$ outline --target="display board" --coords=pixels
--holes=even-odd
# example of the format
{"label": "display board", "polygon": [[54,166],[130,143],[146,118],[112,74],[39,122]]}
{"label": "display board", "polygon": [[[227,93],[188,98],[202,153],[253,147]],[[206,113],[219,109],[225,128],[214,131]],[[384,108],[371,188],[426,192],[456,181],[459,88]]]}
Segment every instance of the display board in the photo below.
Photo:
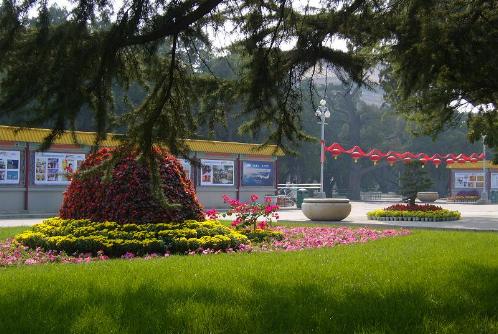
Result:
{"label": "display board", "polygon": [[0,151],[0,184],[19,184],[20,178],[20,151]]}
{"label": "display board", "polygon": [[273,186],[273,162],[263,161],[243,161],[242,172],[242,186]]}
{"label": "display board", "polygon": [[498,173],[491,173],[491,188],[496,189],[498,189]]}
{"label": "display board", "polygon": [[64,185],[70,183],[69,175],[78,169],[85,158],[84,154],[54,153],[52,152],[35,152],[35,184],[41,184]]}
{"label": "display board", "polygon": [[211,160],[201,159],[201,186],[234,186],[234,161],[216,160]]}
{"label": "display board", "polygon": [[455,188],[483,188],[484,182],[484,174],[481,172],[458,172],[460,173],[455,173]]}
{"label": "display board", "polygon": [[188,178],[191,179],[191,164],[189,160],[185,159],[178,159],[182,166]]}

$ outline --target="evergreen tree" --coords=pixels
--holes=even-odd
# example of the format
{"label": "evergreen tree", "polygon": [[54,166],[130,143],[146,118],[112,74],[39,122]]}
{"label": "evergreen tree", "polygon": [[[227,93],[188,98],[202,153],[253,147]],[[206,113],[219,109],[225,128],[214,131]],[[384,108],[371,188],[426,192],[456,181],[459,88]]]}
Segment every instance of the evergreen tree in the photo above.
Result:
{"label": "evergreen tree", "polygon": [[489,147],[498,147],[498,78],[498,2],[494,0],[471,1],[465,0],[410,0],[406,1],[391,1],[393,5],[387,30],[391,32],[390,46],[384,48],[388,69],[388,77],[392,80],[389,86],[389,95],[397,110],[418,123],[417,134],[437,135],[452,125],[460,123],[463,110],[475,109],[467,119],[469,131],[468,136],[471,141],[480,141],[482,135],[487,135],[486,142]]}
{"label": "evergreen tree", "polygon": [[413,161],[406,164],[403,173],[400,178],[400,190],[401,194],[404,198],[404,200],[408,201],[410,205],[414,205],[418,192],[427,191],[432,185],[432,181],[428,178],[428,174],[422,167],[422,163],[417,161]]}

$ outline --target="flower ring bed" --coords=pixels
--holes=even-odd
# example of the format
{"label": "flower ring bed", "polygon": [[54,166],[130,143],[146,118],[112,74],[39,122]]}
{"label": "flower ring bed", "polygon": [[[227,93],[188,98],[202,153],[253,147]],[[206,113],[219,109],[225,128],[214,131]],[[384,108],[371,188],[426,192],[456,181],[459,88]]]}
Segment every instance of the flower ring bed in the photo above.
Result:
{"label": "flower ring bed", "polygon": [[451,211],[435,205],[426,204],[424,205],[396,204],[383,209],[376,210],[368,212],[367,215],[368,219],[372,220],[389,221],[427,221],[431,222],[444,221],[452,221],[460,219],[461,215],[459,211]]}
{"label": "flower ring bed", "polygon": [[110,222],[96,223],[86,220],[66,220],[52,217],[11,239],[0,242],[0,266],[23,265],[30,265],[46,263],[83,263],[107,260],[111,258],[133,259],[138,257],[148,259],[173,255],[202,255],[224,253],[248,252],[289,251],[328,247],[366,242],[383,238],[407,235],[411,231],[404,229],[377,230],[368,228],[328,227],[280,227],[240,231],[232,227],[228,227],[217,221],[210,220],[203,222],[189,221],[179,224],[126,224],[122,225]]}

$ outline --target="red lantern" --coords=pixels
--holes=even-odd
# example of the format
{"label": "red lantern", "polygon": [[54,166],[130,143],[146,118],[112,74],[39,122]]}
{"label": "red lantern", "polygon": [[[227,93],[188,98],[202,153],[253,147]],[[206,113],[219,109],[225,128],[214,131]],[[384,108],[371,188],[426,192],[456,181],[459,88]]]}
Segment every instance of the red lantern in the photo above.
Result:
{"label": "red lantern", "polygon": [[350,154],[353,159],[356,164],[358,160],[358,159],[364,156],[365,156],[365,152],[358,146],[355,146],[349,150],[345,151],[345,153]]}
{"label": "red lantern", "polygon": [[441,163],[441,159],[439,154],[435,154],[430,158],[430,162],[431,160],[435,167],[436,168],[438,168]]}
{"label": "red lantern", "polygon": [[427,155],[423,154],[422,154],[420,159],[419,157],[419,160],[422,164],[422,168],[424,168],[426,163],[429,161],[430,161],[430,159]]}
{"label": "red lantern", "polygon": [[394,155],[390,155],[385,159],[387,160],[389,165],[392,166],[396,163],[397,159]]}
{"label": "red lantern", "polygon": [[380,150],[374,149],[365,155],[374,163],[375,166],[384,156],[384,155]]}
{"label": "red lantern", "polygon": [[355,163],[357,163],[358,159],[362,157],[363,155],[359,152],[355,151],[351,153],[351,155]]}
{"label": "red lantern", "polygon": [[446,164],[449,165],[453,164],[454,163],[454,159],[450,157],[446,159]]}
{"label": "red lantern", "polygon": [[464,163],[469,161],[469,158],[464,154],[460,154],[456,157],[456,161],[459,163]]}
{"label": "red lantern", "polygon": [[479,159],[478,160],[478,156],[477,153],[472,153],[469,158],[471,163],[477,163]]}
{"label": "red lantern", "polygon": [[336,158],[341,154],[345,152],[344,148],[339,144],[337,143],[333,143],[333,144],[325,149],[332,153],[332,155],[334,159],[338,159]]}
{"label": "red lantern", "polygon": [[400,158],[404,163],[408,163],[411,162],[412,159],[417,158],[415,155],[410,152],[405,152],[403,153],[398,153],[398,158]]}
{"label": "red lantern", "polygon": [[370,160],[373,161],[373,162],[375,166],[382,158],[381,156],[377,155],[373,154],[375,155],[371,155],[370,158]]}

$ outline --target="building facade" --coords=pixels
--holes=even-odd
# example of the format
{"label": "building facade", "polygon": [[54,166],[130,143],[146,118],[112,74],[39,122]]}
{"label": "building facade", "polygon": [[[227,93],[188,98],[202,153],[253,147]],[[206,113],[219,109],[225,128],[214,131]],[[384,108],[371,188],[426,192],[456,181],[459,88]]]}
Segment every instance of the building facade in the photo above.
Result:
{"label": "building facade", "polygon": [[[67,178],[67,173],[76,171],[89,152],[96,135],[90,132],[75,132],[76,145],[71,134],[67,133],[57,139],[48,151],[40,152],[39,148],[44,138],[50,133],[49,129],[24,129],[18,132],[14,127],[0,126],[0,213],[23,213],[56,214],[60,207],[65,189],[70,182]],[[273,145],[264,147],[254,144],[200,140],[186,140],[191,152],[190,159],[199,163],[191,164],[189,160],[179,159],[193,183],[200,201],[206,208],[225,208],[222,196],[226,195],[244,201],[256,193],[261,199],[266,195],[274,195],[277,189],[278,157],[284,154]],[[101,145],[109,147],[115,146],[119,143],[115,135],[110,135]]]}
{"label": "building facade", "polygon": [[478,193],[480,195],[485,188],[491,200],[495,201],[495,198],[498,194],[498,165],[497,165],[488,160],[475,163],[455,163],[447,167],[451,169],[450,178],[450,192],[453,197],[459,194],[472,193]]}

